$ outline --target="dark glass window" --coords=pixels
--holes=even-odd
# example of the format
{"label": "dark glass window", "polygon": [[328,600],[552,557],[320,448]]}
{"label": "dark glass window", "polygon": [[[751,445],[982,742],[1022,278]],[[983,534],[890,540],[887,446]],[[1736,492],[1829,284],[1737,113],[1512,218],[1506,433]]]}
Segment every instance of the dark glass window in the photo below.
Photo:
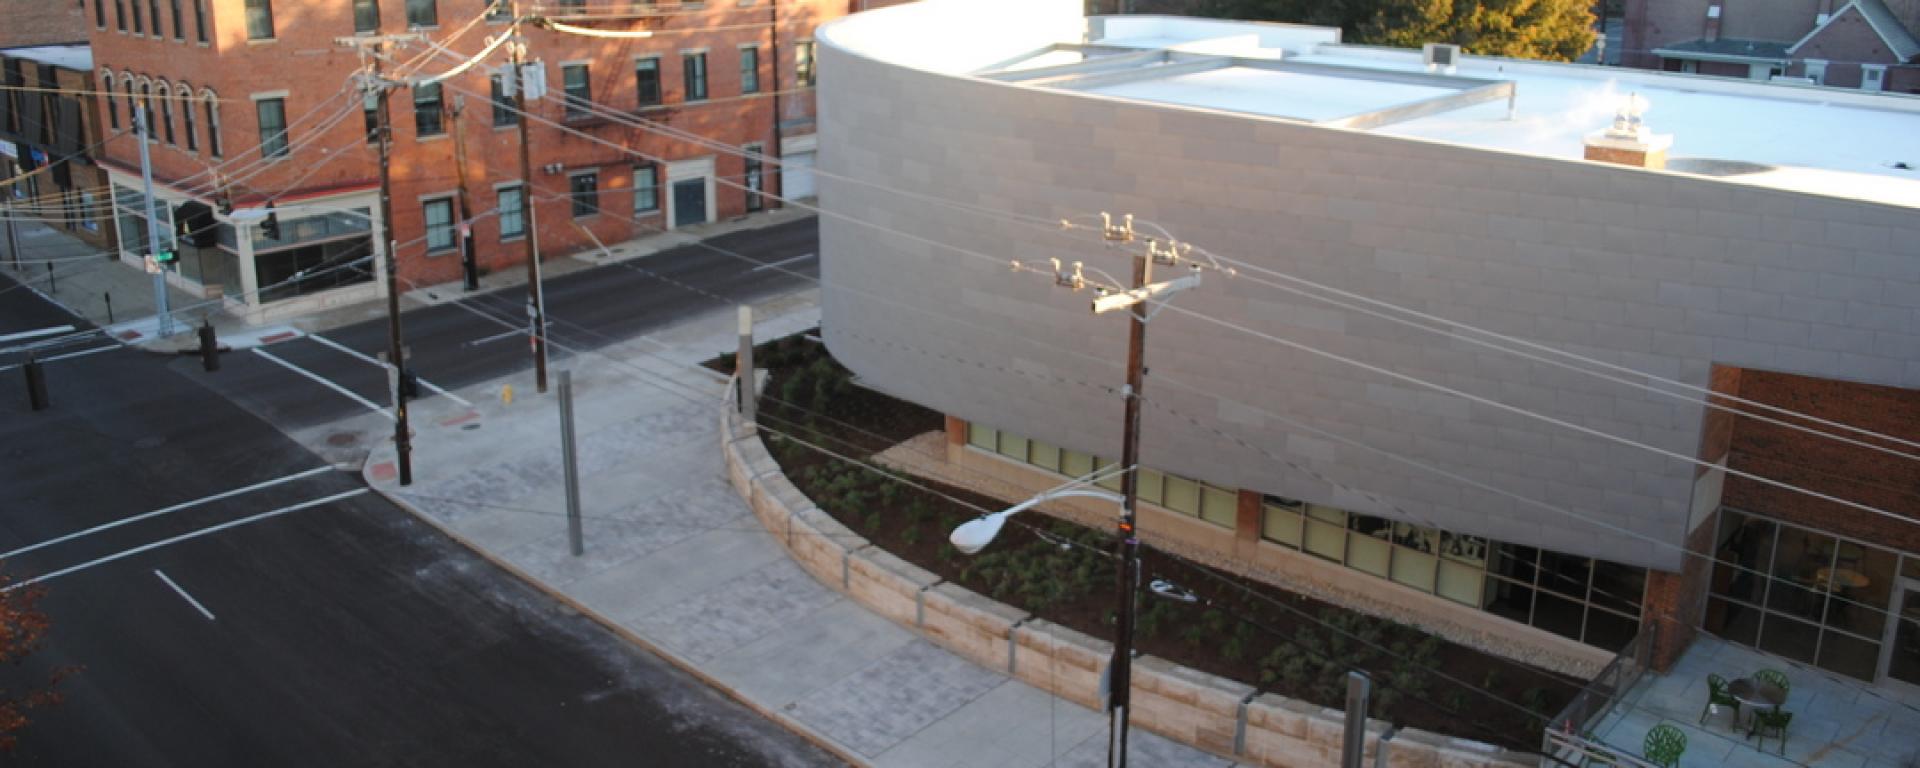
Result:
{"label": "dark glass window", "polygon": [[106,23],[105,4],[106,0],[95,0],[95,8],[96,26],[104,30]]}
{"label": "dark glass window", "polygon": [[217,158],[223,156],[218,115],[218,104],[215,98],[208,96],[205,107],[207,115],[207,144],[210,155]]}
{"label": "dark glass window", "polygon": [[261,139],[261,151],[264,157],[271,158],[285,157],[289,152],[288,130],[285,119],[284,99],[273,98],[256,100],[256,109]]}
{"label": "dark glass window", "polygon": [[120,129],[119,103],[113,93],[114,84],[109,76],[103,83],[107,93],[105,100],[110,121],[110,127],[115,130]]}
{"label": "dark glass window", "polygon": [[184,20],[180,0],[170,0],[170,6],[172,26],[172,34],[174,39],[184,41]]}
{"label": "dark glass window", "polygon": [[380,18],[378,0],[353,0],[353,6],[355,30],[358,33],[369,33],[378,32],[380,25]]}
{"label": "dark glass window", "polygon": [[412,26],[426,27],[437,26],[437,4],[435,0],[406,0],[406,12],[408,24]]}
{"label": "dark glass window", "polygon": [[566,96],[566,116],[571,117],[578,117],[586,114],[591,100],[590,80],[588,66],[584,64],[569,64],[562,67],[564,91]]}
{"label": "dark glass window", "polygon": [[658,167],[649,164],[634,167],[634,203],[633,208],[635,215],[659,211],[658,180]]}
{"label": "dark glass window", "polygon": [[450,199],[427,200],[423,204],[423,215],[426,233],[426,248],[430,252],[452,249],[455,244],[452,204]]}
{"label": "dark glass window", "polygon": [[500,235],[503,240],[526,235],[525,198],[521,187],[500,188],[497,193],[500,225]]}
{"label": "dark glass window", "polygon": [[707,75],[706,65],[707,61],[705,53],[683,54],[683,72],[686,101],[700,101],[708,98]]}
{"label": "dark glass window", "polygon": [[813,41],[800,41],[796,46],[796,80],[801,87],[810,87],[815,85],[815,72],[814,59],[815,45]]}
{"label": "dark glass window", "polygon": [[194,5],[196,32],[196,38],[198,42],[204,44],[209,42],[206,23],[205,0],[194,0]]}
{"label": "dark glass window", "polygon": [[194,114],[194,108],[189,91],[182,90],[176,93],[176,98],[180,100],[183,135],[188,152],[194,152],[198,150],[198,134]]}
{"label": "dark glass window", "polygon": [[570,194],[572,201],[572,215],[576,218],[591,216],[600,213],[598,194],[597,173],[589,172],[575,175],[570,178]]}
{"label": "dark glass window", "polygon": [[742,47],[740,51],[740,61],[742,89],[743,94],[757,93],[759,89],[759,49],[755,47]]}
{"label": "dark glass window", "polygon": [[173,100],[170,91],[163,90],[160,99],[162,134],[165,142],[170,145],[176,144],[176,138],[174,128]]}
{"label": "dark glass window", "polygon": [[125,0],[115,0],[115,20],[118,31],[123,32],[127,32],[127,12]]}
{"label": "dark glass window", "polygon": [[444,135],[444,128],[442,102],[442,89],[439,83],[417,85],[413,89],[413,96],[417,137],[426,137]]}
{"label": "dark glass window", "polygon": [[275,38],[274,21],[271,0],[246,0],[245,9],[247,32],[250,40],[266,40]]}
{"label": "dark glass window", "polygon": [[137,0],[133,0],[130,6],[132,14],[132,29],[135,34],[144,34],[144,24],[142,16],[141,3]]}
{"label": "dark glass window", "polygon": [[643,107],[662,103],[660,82],[659,59],[650,57],[638,60],[635,66],[635,71],[639,105]]}
{"label": "dark glass window", "polygon": [[492,125],[497,126],[508,126],[517,124],[518,115],[512,110],[512,100],[504,97],[504,89],[500,75],[493,75],[490,81],[490,92],[492,107]]}

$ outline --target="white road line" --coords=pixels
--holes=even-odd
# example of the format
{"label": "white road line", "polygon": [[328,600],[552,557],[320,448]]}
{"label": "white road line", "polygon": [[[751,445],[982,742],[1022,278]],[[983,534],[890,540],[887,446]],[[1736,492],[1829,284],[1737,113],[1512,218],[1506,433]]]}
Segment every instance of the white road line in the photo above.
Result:
{"label": "white road line", "polygon": [[172,537],[22,581],[0,588],[0,592],[8,592],[43,582],[173,544],[300,510],[323,505],[369,492],[368,488],[360,488],[331,496],[277,509]]}
{"label": "white road line", "polygon": [[[310,333],[305,336],[316,342],[367,362],[383,369],[389,369],[388,364],[376,358],[368,356],[355,350],[314,333]],[[472,403],[432,383],[424,378],[418,378],[419,383],[430,390],[457,402],[466,407],[472,408]]]}
{"label": "white road line", "polygon": [[814,258],[817,255],[813,253],[808,253],[798,256],[783,260],[778,262],[768,263],[752,268],[749,272],[757,272],[765,270],[778,268],[786,265]]}
{"label": "white road line", "polygon": [[8,342],[74,331],[76,326],[70,325],[64,325],[0,335],[0,343]]}
{"label": "white road line", "polygon": [[477,339],[463,342],[463,346],[475,346],[512,337],[528,335],[529,331],[522,329],[516,329]]}
{"label": "white road line", "polygon": [[230,498],[255,491],[334,471],[333,467],[325,466],[200,498],[104,524],[0,554],[0,562],[18,555],[140,521],[201,505]]}
{"label": "white road line", "polygon": [[361,404],[373,412],[381,414],[390,420],[397,420],[397,417],[386,409],[335,383],[310,371],[295,365],[256,347],[250,351],[333,390],[340,394]]}
{"label": "white road line", "polygon": [[[95,348],[43,358],[38,358],[39,362],[46,363],[81,357],[124,348],[120,345],[115,344],[107,346]],[[12,364],[5,366],[0,366],[0,372],[8,371],[20,368],[24,364]]]}
{"label": "white road line", "polygon": [[215,621],[215,616],[198,601],[190,595],[181,587],[157,568],[152,572],[181,597],[210,621]]}

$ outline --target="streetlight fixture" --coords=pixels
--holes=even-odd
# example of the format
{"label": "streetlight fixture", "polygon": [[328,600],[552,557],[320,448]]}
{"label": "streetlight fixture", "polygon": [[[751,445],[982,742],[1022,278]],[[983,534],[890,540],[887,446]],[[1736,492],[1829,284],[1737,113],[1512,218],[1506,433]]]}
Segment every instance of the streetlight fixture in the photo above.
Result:
{"label": "streetlight fixture", "polygon": [[961,553],[969,555],[975,554],[992,542],[1010,517],[1042,503],[1062,498],[1077,497],[1095,498],[1118,503],[1124,500],[1119,494],[1087,486],[1111,476],[1120,470],[1108,468],[1045,491],[1027,500],[1001,511],[984,515],[957,526],[949,535],[949,542]]}

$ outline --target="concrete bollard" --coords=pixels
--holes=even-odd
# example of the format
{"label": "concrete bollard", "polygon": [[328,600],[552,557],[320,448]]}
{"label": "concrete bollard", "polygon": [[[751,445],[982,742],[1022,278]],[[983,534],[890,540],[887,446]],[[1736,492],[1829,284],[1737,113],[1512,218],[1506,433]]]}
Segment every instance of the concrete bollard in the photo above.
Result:
{"label": "concrete bollard", "polygon": [[203,325],[198,329],[199,345],[199,350],[203,365],[203,369],[208,372],[218,371],[220,366],[216,334],[215,330],[208,321],[203,321]]}

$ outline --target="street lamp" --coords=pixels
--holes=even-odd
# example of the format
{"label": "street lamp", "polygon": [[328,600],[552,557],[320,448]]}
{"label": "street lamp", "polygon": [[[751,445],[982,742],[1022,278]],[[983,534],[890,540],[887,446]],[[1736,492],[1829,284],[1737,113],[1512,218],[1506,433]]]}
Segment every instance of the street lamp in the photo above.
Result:
{"label": "street lamp", "polygon": [[1073,484],[1045,492],[991,515],[982,515],[962,523],[947,538],[962,555],[973,555],[993,542],[993,538],[1000,535],[1000,526],[1006,525],[1006,519],[1046,502],[1078,496],[1118,503],[1122,500],[1118,493],[1101,491],[1096,488],[1080,488],[1085,480],[1075,480]]}

